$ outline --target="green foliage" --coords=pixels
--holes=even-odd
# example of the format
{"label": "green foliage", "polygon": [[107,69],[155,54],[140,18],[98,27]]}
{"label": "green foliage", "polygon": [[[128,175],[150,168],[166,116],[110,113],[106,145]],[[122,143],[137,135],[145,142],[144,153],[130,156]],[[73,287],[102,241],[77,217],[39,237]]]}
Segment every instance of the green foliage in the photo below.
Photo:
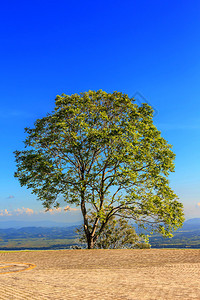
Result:
{"label": "green foliage", "polygon": [[[153,123],[153,110],[147,103],[139,107],[135,102],[126,95],[118,92],[108,93],[98,90],[69,96],[64,94],[56,97],[55,108],[53,112],[45,117],[36,121],[33,129],[26,128],[27,136],[25,143],[25,150],[15,152],[17,167],[15,175],[23,186],[30,188],[47,209],[53,206],[58,207],[61,199],[70,204],[74,204],[81,207],[84,221],[84,228],[87,239],[88,247],[92,248],[109,220],[113,216],[118,216],[124,218],[130,218],[142,226],[148,225],[148,229],[159,232],[166,236],[172,235],[173,230],[181,226],[183,222],[183,207],[170,187],[167,177],[169,173],[174,171],[174,155],[169,144],[165,141]],[[89,224],[88,213],[91,209],[95,215],[94,224]],[[99,222],[101,226],[96,229]]]}
{"label": "green foliage", "polygon": [[[146,248],[150,248],[150,244],[146,243],[137,235],[133,226],[129,225],[127,220],[123,218],[116,219],[113,217],[111,218],[110,218],[103,231],[97,240],[94,246],[95,249],[112,249],[141,248],[139,249]],[[87,239],[86,238],[83,226],[82,227],[77,229],[76,231],[78,234],[78,241],[83,244],[87,243]],[[93,223],[94,221],[90,215],[90,223]],[[102,224],[98,224],[97,229],[98,230],[101,225]]]}

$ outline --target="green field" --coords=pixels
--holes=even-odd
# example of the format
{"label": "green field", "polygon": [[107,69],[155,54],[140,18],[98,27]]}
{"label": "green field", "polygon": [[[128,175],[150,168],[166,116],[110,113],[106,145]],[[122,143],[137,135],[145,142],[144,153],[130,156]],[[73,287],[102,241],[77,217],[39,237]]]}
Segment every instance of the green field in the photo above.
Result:
{"label": "green field", "polygon": [[28,239],[10,239],[6,241],[0,242],[0,249],[5,248],[11,249],[12,248],[16,249],[17,248],[28,248],[26,249],[35,248],[52,248],[56,246],[59,247],[68,247],[76,242],[72,239],[55,239],[35,238],[30,238]]}

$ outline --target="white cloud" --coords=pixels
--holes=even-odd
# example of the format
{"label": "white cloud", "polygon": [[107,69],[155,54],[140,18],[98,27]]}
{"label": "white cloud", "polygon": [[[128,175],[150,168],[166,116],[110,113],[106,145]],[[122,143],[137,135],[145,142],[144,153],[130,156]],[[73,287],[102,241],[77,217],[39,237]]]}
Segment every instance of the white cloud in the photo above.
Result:
{"label": "white cloud", "polygon": [[49,209],[45,211],[48,212],[51,214],[56,214],[62,212],[62,208],[58,207],[59,208]]}
{"label": "white cloud", "polygon": [[80,208],[71,208],[70,206],[66,206],[64,209],[64,211],[80,211]]}
{"label": "white cloud", "polygon": [[25,208],[23,207],[25,213],[29,215],[34,213],[33,209],[27,208]]}
{"label": "white cloud", "polygon": [[17,218],[28,219],[26,218],[33,219],[38,219],[36,220],[43,219],[51,219],[52,221],[52,218],[57,221],[61,221],[61,219],[63,223],[66,220],[71,220],[73,217],[73,220],[77,218],[81,218],[81,212],[80,208],[74,208],[67,206],[65,208],[61,207],[47,210],[45,212],[45,209],[41,210],[35,210],[27,207],[23,207],[12,209],[1,209],[0,212],[0,217]]}
{"label": "white cloud", "polygon": [[56,208],[52,208],[44,210],[45,211],[40,211],[40,213],[49,213],[53,215],[54,214],[63,213],[69,211],[73,212],[80,211],[80,208],[73,208],[69,206],[67,206],[63,208],[60,207]]}
{"label": "white cloud", "polygon": [[13,211],[13,214],[16,215],[20,215],[25,214],[30,215],[34,213],[33,209],[22,207],[23,208],[18,208]]}
{"label": "white cloud", "polygon": [[0,210],[0,216],[12,216],[12,213],[8,212],[8,210],[6,209],[2,210]]}
{"label": "white cloud", "polygon": [[34,213],[33,209],[29,208],[21,207],[23,208],[19,208],[9,211],[6,209],[0,210],[0,216],[13,216],[26,215],[30,215],[34,214]]}

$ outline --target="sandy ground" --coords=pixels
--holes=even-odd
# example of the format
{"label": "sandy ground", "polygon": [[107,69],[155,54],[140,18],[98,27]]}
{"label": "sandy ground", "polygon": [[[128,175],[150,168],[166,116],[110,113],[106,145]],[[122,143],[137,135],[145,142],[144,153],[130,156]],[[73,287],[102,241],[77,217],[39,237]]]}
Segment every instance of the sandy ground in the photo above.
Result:
{"label": "sandy ground", "polygon": [[6,300],[17,299],[41,300],[50,299],[56,300],[67,299],[102,299],[127,299],[156,299],[200,299],[200,250],[162,250],[149,249],[147,250],[72,250],[16,252],[0,252],[0,299]]}

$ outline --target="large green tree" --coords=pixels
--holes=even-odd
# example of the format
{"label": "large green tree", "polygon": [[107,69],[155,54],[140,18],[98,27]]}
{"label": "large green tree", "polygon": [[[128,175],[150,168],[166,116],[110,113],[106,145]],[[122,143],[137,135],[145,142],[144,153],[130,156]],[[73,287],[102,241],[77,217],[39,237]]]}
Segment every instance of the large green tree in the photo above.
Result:
{"label": "large green tree", "polygon": [[[173,230],[181,226],[183,222],[183,207],[170,187],[167,178],[170,172],[174,171],[174,155],[170,146],[161,135],[153,123],[153,109],[145,103],[139,106],[125,94],[117,92],[109,93],[100,90],[96,91],[90,91],[79,94],[57,96],[54,111],[43,118],[36,121],[33,129],[26,128],[27,137],[24,151],[15,151],[17,167],[15,175],[19,180],[21,185],[30,188],[47,209],[53,206],[57,207],[62,198],[69,204],[80,206],[83,217],[84,229],[89,249],[94,247],[96,241],[103,231],[110,218],[114,216],[132,219],[141,226],[146,226],[153,231],[159,232],[165,236],[172,236]],[[95,216],[93,224],[89,224],[88,211],[93,211]],[[100,221],[101,226],[97,227]]]}

